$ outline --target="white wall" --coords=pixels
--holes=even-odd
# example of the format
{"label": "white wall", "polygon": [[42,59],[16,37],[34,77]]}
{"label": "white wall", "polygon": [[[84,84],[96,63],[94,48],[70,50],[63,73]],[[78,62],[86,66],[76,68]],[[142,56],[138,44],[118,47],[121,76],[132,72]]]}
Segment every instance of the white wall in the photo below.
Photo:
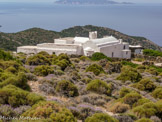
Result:
{"label": "white wall", "polygon": [[66,40],[59,39],[55,39],[54,42],[56,44],[66,44]]}
{"label": "white wall", "polygon": [[142,50],[144,49],[136,49],[135,52],[135,54],[142,54]]}
{"label": "white wall", "polygon": [[78,45],[70,44],[57,44],[49,43],[45,43],[44,44],[40,44],[36,45],[38,46],[37,50],[38,52],[45,51],[49,53],[50,54],[56,53],[54,54],[58,55],[62,53],[65,53],[70,55],[73,54],[79,55],[83,55],[83,50],[82,46]]}
{"label": "white wall", "polygon": [[[90,48],[94,49],[94,52],[100,52],[104,54],[109,57],[113,57],[112,56],[116,58],[130,58],[131,54],[131,51],[129,51],[129,44],[125,43],[109,43],[101,45],[98,46],[91,41],[88,41],[84,44],[83,45],[84,50],[86,47],[90,47]],[[125,50],[128,50],[127,53],[123,53],[124,47],[125,45]],[[86,52],[83,53],[86,55]]]}
{"label": "white wall", "polygon": [[[100,48],[97,47],[96,44],[95,44],[91,41],[90,40],[88,41],[83,44],[83,50],[88,47],[92,47],[90,48],[94,49],[94,52],[100,52]],[[84,53],[85,57],[87,54],[87,52],[85,50]]]}
{"label": "white wall", "polygon": [[116,44],[114,45],[108,45],[104,47],[102,47],[100,48],[100,52],[104,53],[106,56],[111,57],[122,58],[122,51],[121,53],[122,49],[122,48],[120,44]]}
{"label": "white wall", "polygon": [[23,47],[17,47],[17,53],[21,53],[20,52],[27,54],[36,54],[37,52],[37,48],[33,48],[29,47],[31,48]]}
{"label": "white wall", "polygon": [[122,54],[122,58],[129,59],[131,58],[131,51],[123,51]]}

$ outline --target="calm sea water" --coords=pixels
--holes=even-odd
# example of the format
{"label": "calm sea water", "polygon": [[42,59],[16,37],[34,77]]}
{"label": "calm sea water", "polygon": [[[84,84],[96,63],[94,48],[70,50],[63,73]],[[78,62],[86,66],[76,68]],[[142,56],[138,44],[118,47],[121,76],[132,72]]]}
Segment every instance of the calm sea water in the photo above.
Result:
{"label": "calm sea water", "polygon": [[1,26],[0,31],[5,32],[16,32],[30,28],[34,27],[38,27],[50,30],[60,31],[63,29],[77,25],[85,25],[89,24],[94,25],[108,27],[129,35],[139,36],[143,36],[162,46],[162,4],[156,5],[120,5],[98,6],[69,6],[57,5],[46,3],[42,4],[30,3],[0,3],[0,24]]}

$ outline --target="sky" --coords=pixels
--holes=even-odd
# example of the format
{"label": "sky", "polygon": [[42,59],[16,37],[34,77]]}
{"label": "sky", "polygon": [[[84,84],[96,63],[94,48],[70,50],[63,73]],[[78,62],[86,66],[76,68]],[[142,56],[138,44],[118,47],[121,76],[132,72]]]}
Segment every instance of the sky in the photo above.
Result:
{"label": "sky", "polygon": [[[122,2],[127,2],[140,3],[162,3],[162,0],[115,0],[113,1]],[[0,2],[53,2],[57,0],[55,0],[0,0]]]}

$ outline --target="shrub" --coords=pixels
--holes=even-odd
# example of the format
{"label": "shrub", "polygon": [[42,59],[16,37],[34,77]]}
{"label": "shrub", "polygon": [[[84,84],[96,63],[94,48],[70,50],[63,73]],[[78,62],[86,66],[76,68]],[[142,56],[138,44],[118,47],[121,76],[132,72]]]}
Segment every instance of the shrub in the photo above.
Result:
{"label": "shrub", "polygon": [[133,107],[136,107],[144,104],[150,102],[150,100],[145,98],[141,98],[143,99],[139,99],[135,104],[134,102]]}
{"label": "shrub", "polygon": [[110,74],[113,73],[120,73],[121,71],[122,66],[120,62],[108,62],[106,65],[106,69],[107,71],[106,72]]}
{"label": "shrub", "polygon": [[78,102],[83,103],[88,103],[92,105],[100,106],[104,106],[104,104],[105,104],[111,100],[111,97],[110,97],[106,95],[97,94],[93,93],[89,93],[91,94],[88,94],[80,96],[80,100],[79,98],[80,101]]}
{"label": "shrub", "polygon": [[12,72],[10,73],[16,74],[17,72],[17,70],[13,67],[11,66],[5,70],[8,72]]}
{"label": "shrub", "polygon": [[98,52],[97,52],[93,54],[91,58],[91,60],[96,61],[98,61],[102,59],[108,59],[110,62],[111,60],[112,59],[108,57],[102,53]]}
{"label": "shrub", "polygon": [[140,94],[136,93],[130,93],[128,94],[123,97],[123,101],[125,104],[129,104],[131,106],[135,103],[140,99],[142,98]]}
{"label": "shrub", "polygon": [[21,115],[25,117],[30,117],[34,118],[35,117],[40,118],[44,120],[45,118],[45,120],[49,119],[50,121],[57,122],[76,122],[76,120],[70,111],[57,103],[48,101],[49,102],[43,101],[45,102],[40,102],[37,104],[33,106],[32,107],[32,108],[27,111]]}
{"label": "shrub", "polygon": [[69,62],[69,61],[65,59],[62,60],[61,60],[57,63],[56,64],[56,65],[60,66],[61,69],[64,70],[69,66],[72,64],[70,63]]}
{"label": "shrub", "polygon": [[15,108],[14,107],[14,112],[15,112],[17,117],[20,117],[20,115],[32,107],[30,106],[22,105],[24,106],[22,106]]}
{"label": "shrub", "polygon": [[123,64],[121,65],[127,66],[131,66],[129,67],[136,68],[138,65],[139,64],[135,64],[131,62],[125,61],[120,62]]}
{"label": "shrub", "polygon": [[150,119],[154,122],[161,122],[161,119],[160,118],[156,116],[152,116]]}
{"label": "shrub", "polygon": [[71,61],[75,63],[79,63],[80,61],[80,59],[78,58],[72,58]]}
{"label": "shrub", "polygon": [[130,89],[126,88],[123,88],[121,89],[119,95],[120,93],[120,98],[121,98],[128,94],[132,92]]}
{"label": "shrub", "polygon": [[0,60],[6,60],[4,61],[13,60],[14,59],[12,55],[8,52],[4,51],[1,49],[0,50]]}
{"label": "shrub", "polygon": [[162,52],[160,51],[153,50],[149,49],[144,49],[143,52],[144,55],[151,56],[156,56],[154,57],[161,56],[162,58]]}
{"label": "shrub", "polygon": [[104,71],[102,67],[96,64],[93,64],[89,66],[86,70],[86,72],[92,72],[96,75],[99,75],[100,73],[104,73]]}
{"label": "shrub", "polygon": [[157,77],[158,73],[156,70],[157,69],[152,68],[148,69],[145,71],[151,74],[154,75],[156,75]]}
{"label": "shrub", "polygon": [[147,118],[142,118],[136,121],[134,122],[153,122],[153,121]]}
{"label": "shrub", "polygon": [[157,108],[155,103],[149,102],[150,103],[146,103],[133,109],[133,111],[137,116],[141,118],[141,117],[145,117],[150,118],[152,116],[156,115],[157,111]]}
{"label": "shrub", "polygon": [[58,60],[63,60],[64,59],[70,62],[70,59],[67,54],[62,54],[64,53],[60,54],[58,57]]}
{"label": "shrub", "polygon": [[72,71],[74,72],[71,72],[69,76],[72,77],[70,78],[76,81],[79,81],[77,80],[81,79],[81,77],[77,71]]}
{"label": "shrub", "polygon": [[63,70],[65,70],[67,67],[72,65],[72,64],[70,60],[70,59],[67,54],[60,54],[53,62],[52,60],[53,63],[51,64],[57,65]]}
{"label": "shrub", "polygon": [[42,51],[37,54],[39,55],[43,55],[47,57],[48,56],[50,56],[49,53],[45,52],[46,51]]}
{"label": "shrub", "polygon": [[66,96],[69,97],[74,97],[79,95],[77,87],[71,82],[69,81],[63,80],[59,82],[56,87],[56,91],[61,93],[61,94]]}
{"label": "shrub", "polygon": [[17,86],[9,85],[7,86],[6,86],[1,89],[0,90],[0,104],[8,104],[14,107],[17,107],[23,105],[32,105],[38,102],[39,101],[45,100],[44,99],[44,98],[38,95],[36,95],[32,93],[28,92],[16,87]]}
{"label": "shrub", "polygon": [[107,114],[101,113],[97,113],[93,115],[94,116],[89,117],[84,121],[87,122],[118,122],[118,120],[116,120],[116,119],[112,117]]}
{"label": "shrub", "polygon": [[120,122],[134,122],[135,119],[136,121],[136,117],[134,115],[126,114],[121,114],[113,116]]}
{"label": "shrub", "polygon": [[87,104],[80,104],[75,107],[72,106],[70,107],[69,108],[75,117],[76,117],[80,120],[85,121],[86,118],[93,115],[93,114],[97,113],[101,113],[102,111],[102,109],[95,108],[94,106]]}
{"label": "shrub", "polygon": [[9,72],[5,72],[7,71],[3,72],[5,71],[1,72],[0,75],[0,82],[2,82],[11,77],[16,77],[13,73]]}
{"label": "shrub", "polygon": [[64,75],[64,71],[60,70],[56,70],[55,69],[54,74],[59,76]]}
{"label": "shrub", "polygon": [[152,91],[156,88],[156,85],[153,83],[154,82],[147,78],[143,79],[141,81],[134,85],[133,86],[140,90],[147,91],[151,92]]}
{"label": "shrub", "polygon": [[118,80],[122,80],[123,82],[128,81],[136,82],[140,81],[142,77],[140,73],[135,69],[127,66],[128,67],[123,67],[122,70],[121,74],[117,77]]}
{"label": "shrub", "polygon": [[130,109],[129,105],[128,104],[124,104],[119,102],[117,103],[111,108],[111,112],[116,113],[123,113]]}
{"label": "shrub", "polygon": [[53,87],[54,86],[49,83],[45,83],[47,82],[44,83],[39,86],[39,90],[44,92],[48,95],[55,95],[55,88]]}
{"label": "shrub", "polygon": [[151,69],[155,69],[158,73],[162,73],[162,68],[160,67],[158,67],[154,65],[150,66]]}
{"label": "shrub", "polygon": [[79,59],[83,61],[91,60],[89,58],[85,56],[81,56]]}
{"label": "shrub", "polygon": [[38,80],[36,76],[34,74],[30,73],[26,73],[26,76],[28,80],[33,81],[37,81]]}
{"label": "shrub", "polygon": [[19,72],[27,72],[27,70],[22,66],[23,65],[15,61],[1,61],[0,64],[0,68],[8,72],[10,72],[16,74]]}
{"label": "shrub", "polygon": [[146,66],[142,65],[139,65],[136,69],[140,72],[144,72],[146,70]]}
{"label": "shrub", "polygon": [[47,55],[37,54],[33,56],[31,56],[27,59],[26,64],[31,65],[50,65],[51,64],[50,60],[45,56]]}
{"label": "shrub", "polygon": [[156,88],[153,92],[152,94],[154,98],[162,99],[162,88]]}
{"label": "shrub", "polygon": [[46,75],[54,73],[54,68],[47,65],[43,65],[35,67],[34,72],[35,75],[40,76],[48,76]]}
{"label": "shrub", "polygon": [[112,87],[111,89],[111,84],[107,84],[106,82],[96,79],[98,80],[94,80],[87,84],[86,90],[87,89],[89,91],[95,92],[99,94],[101,93],[102,94],[111,95]]}
{"label": "shrub", "polygon": [[0,105],[0,115],[6,117],[11,117],[16,116],[16,113],[15,113],[13,108],[9,105]]}
{"label": "shrub", "polygon": [[160,100],[156,102],[157,111],[156,115],[161,119],[162,119],[162,100]]}
{"label": "shrub", "polygon": [[11,107],[13,106],[7,105],[0,105],[0,115],[6,117],[18,117],[24,112],[30,108],[30,106],[22,106],[15,108]]}
{"label": "shrub", "polygon": [[2,82],[0,84],[0,88],[1,88],[9,84],[11,84],[26,90],[30,90],[30,88],[28,84],[27,83],[27,78],[25,74],[21,72],[17,75],[19,76],[10,75],[12,76],[6,79]]}
{"label": "shrub", "polygon": [[158,75],[162,77],[162,73],[161,73]]}
{"label": "shrub", "polygon": [[136,61],[141,62],[145,60],[144,58],[136,58],[132,60]]}
{"label": "shrub", "polygon": [[4,72],[2,71],[4,70],[0,68],[0,73]]}

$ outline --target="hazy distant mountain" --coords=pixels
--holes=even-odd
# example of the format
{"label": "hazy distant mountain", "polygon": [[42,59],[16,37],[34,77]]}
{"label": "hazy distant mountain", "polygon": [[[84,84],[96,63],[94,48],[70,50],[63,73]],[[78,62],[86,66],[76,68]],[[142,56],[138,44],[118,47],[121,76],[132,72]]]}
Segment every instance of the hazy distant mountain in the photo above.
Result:
{"label": "hazy distant mountain", "polygon": [[120,3],[110,0],[59,0],[54,3],[58,4],[62,4],[73,5],[100,5],[115,4],[131,4],[126,2]]}

